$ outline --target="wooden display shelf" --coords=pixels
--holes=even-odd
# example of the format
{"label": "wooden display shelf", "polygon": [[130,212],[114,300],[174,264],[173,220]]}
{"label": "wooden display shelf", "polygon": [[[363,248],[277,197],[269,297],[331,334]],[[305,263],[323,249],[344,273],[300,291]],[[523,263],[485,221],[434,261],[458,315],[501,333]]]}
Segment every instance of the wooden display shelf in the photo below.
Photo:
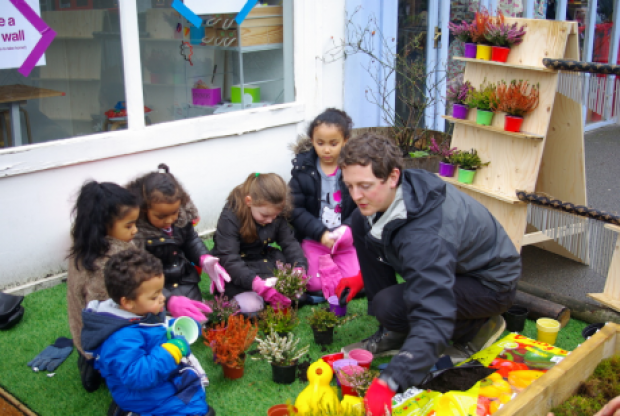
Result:
{"label": "wooden display shelf", "polygon": [[539,140],[543,140],[544,136],[534,134],[530,133],[518,132],[512,132],[503,130],[503,129],[492,126],[487,126],[478,124],[470,120],[462,119],[457,119],[453,117],[449,116],[443,116],[441,117],[452,123],[461,124],[475,127],[484,130],[490,131],[504,135],[521,138],[528,139]]}
{"label": "wooden display shelf", "polygon": [[544,67],[524,65],[505,63],[472,58],[458,57],[453,57],[454,60],[462,61],[471,63],[487,65],[496,65],[502,67],[537,71],[554,73],[558,71]]}
{"label": "wooden display shelf", "polygon": [[446,182],[447,182],[457,187],[463,188],[474,192],[479,193],[498,200],[511,204],[524,204],[524,202],[519,200],[516,196],[510,196],[474,185],[470,184],[466,184],[458,181],[455,177],[445,177],[437,175]]}

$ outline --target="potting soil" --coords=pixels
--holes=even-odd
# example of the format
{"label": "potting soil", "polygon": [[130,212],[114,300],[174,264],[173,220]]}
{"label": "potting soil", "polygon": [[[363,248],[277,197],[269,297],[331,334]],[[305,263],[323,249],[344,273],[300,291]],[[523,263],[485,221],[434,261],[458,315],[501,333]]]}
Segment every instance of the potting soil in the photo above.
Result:
{"label": "potting soil", "polygon": [[422,389],[436,391],[442,393],[455,390],[460,391],[465,391],[470,389],[479,381],[485,378],[497,370],[488,368],[478,363],[478,365],[455,367],[443,370],[436,371],[430,374],[427,381],[418,387]]}

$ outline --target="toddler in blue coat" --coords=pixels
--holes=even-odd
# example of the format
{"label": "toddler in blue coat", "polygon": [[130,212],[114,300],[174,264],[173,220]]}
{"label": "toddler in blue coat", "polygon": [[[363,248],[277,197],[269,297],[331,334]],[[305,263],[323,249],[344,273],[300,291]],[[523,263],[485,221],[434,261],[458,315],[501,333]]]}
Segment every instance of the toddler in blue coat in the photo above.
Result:
{"label": "toddler in blue coat", "polygon": [[101,372],[118,408],[112,414],[123,414],[128,411],[142,416],[169,415],[215,415],[206,402],[202,369],[190,352],[188,342],[183,337],[168,339],[164,308],[165,299],[163,294],[164,278],[161,261],[149,253],[136,249],[128,249],[111,256],[104,269],[105,286],[111,299],[104,301],[91,301],[83,312],[82,346],[95,358],[95,368]]}

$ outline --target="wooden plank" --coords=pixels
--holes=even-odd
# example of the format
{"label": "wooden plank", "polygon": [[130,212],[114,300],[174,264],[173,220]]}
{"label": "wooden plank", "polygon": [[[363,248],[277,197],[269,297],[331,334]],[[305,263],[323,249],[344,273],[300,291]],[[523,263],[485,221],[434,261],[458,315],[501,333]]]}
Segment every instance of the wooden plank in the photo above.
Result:
{"label": "wooden plank", "polygon": [[[509,64],[521,65],[537,67],[544,67],[542,63],[542,58],[563,58],[564,56],[567,38],[572,29],[573,23],[569,22],[534,19],[505,18],[506,22],[510,24],[516,22],[520,25],[525,24],[527,32],[523,42],[519,45],[511,47],[507,62]],[[516,77],[518,80],[523,78]]]}
{"label": "wooden plank", "polygon": [[[451,116],[443,116],[441,117],[452,123],[460,124],[464,124],[470,126],[497,133],[504,136],[509,136],[521,138],[526,139],[539,140],[543,140],[545,136],[538,135],[522,132],[512,132],[493,126],[487,126],[478,124],[474,121],[470,120],[457,119]],[[496,114],[495,117],[502,117],[504,114]]]}
{"label": "wooden plank", "polygon": [[609,296],[604,293],[588,293],[587,296],[608,307],[616,311],[620,312],[620,300],[615,299]]}
{"label": "wooden plank", "polygon": [[[478,186],[471,184],[465,184],[458,181],[456,177],[449,177],[439,176],[440,178],[458,188],[466,189],[472,192],[479,193],[498,200],[511,204],[524,204],[524,202],[519,200],[516,196],[512,196],[503,194]],[[476,176],[483,170],[481,169],[477,172]]]}
{"label": "wooden plank", "polygon": [[93,38],[93,32],[100,32],[103,28],[103,22],[106,10],[75,10],[73,11],[46,11],[42,12],[42,18],[50,27],[56,31],[58,37]]}
{"label": "wooden plank", "polygon": [[[245,28],[243,27],[240,28],[241,40],[240,44],[244,47],[247,46],[253,46],[266,44],[283,43],[283,26],[258,27]],[[236,45],[230,45],[235,47]]]}
{"label": "wooden plank", "polygon": [[0,85],[0,103],[5,103],[19,101],[25,101],[33,99],[45,98],[50,97],[62,96],[65,94],[61,91],[18,84],[13,85]]}
{"label": "wooden plank", "polygon": [[451,58],[458,61],[461,61],[484,65],[494,65],[506,68],[510,68],[537,71],[553,73],[557,72],[556,70],[552,69],[542,66],[532,66],[513,64],[506,63],[493,61],[488,61],[474,58],[456,57]]}
{"label": "wooden plank", "polygon": [[546,241],[552,240],[552,237],[550,237],[544,234],[540,231],[536,232],[530,233],[525,234],[522,240],[522,246],[525,246],[534,244]]}
{"label": "wooden plank", "polygon": [[618,333],[620,327],[615,324],[609,323],[572,352],[561,362],[555,366],[539,379],[502,407],[494,416],[545,416],[550,409],[559,405],[574,393],[581,382],[591,375],[601,360],[613,356],[618,350]]}
{"label": "wooden plank", "polygon": [[606,224],[605,223],[604,228],[608,229],[617,233],[620,233],[620,227],[612,224]]}

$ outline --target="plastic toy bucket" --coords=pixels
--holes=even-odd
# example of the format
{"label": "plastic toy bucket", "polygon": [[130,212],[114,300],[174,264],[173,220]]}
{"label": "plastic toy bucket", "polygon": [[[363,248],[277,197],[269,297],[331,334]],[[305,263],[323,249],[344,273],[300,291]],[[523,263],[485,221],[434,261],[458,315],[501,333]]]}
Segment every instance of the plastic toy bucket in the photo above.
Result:
{"label": "plastic toy bucket", "polygon": [[537,327],[537,341],[546,343],[550,345],[554,345],[556,341],[558,333],[560,329],[560,322],[549,318],[541,318],[536,321]]}
{"label": "plastic toy bucket", "polygon": [[344,359],[344,353],[340,352],[340,353],[329,354],[322,357],[321,358],[329,365],[332,370],[335,370],[333,366],[336,361]]}
{"label": "plastic toy bucket", "polygon": [[338,297],[336,296],[332,296],[328,298],[329,307],[331,312],[333,312],[336,316],[341,317],[345,316],[347,312],[347,306],[340,306]]}
{"label": "plastic toy bucket", "polygon": [[352,359],[357,361],[358,366],[369,369],[373,359],[373,354],[367,350],[359,349],[352,349],[348,354],[348,359]]}
{"label": "plastic toy bucket", "polygon": [[182,336],[186,339],[189,344],[193,344],[198,338],[200,334],[199,326],[195,320],[189,317],[183,316],[175,320],[172,326],[172,332],[177,336]]}

